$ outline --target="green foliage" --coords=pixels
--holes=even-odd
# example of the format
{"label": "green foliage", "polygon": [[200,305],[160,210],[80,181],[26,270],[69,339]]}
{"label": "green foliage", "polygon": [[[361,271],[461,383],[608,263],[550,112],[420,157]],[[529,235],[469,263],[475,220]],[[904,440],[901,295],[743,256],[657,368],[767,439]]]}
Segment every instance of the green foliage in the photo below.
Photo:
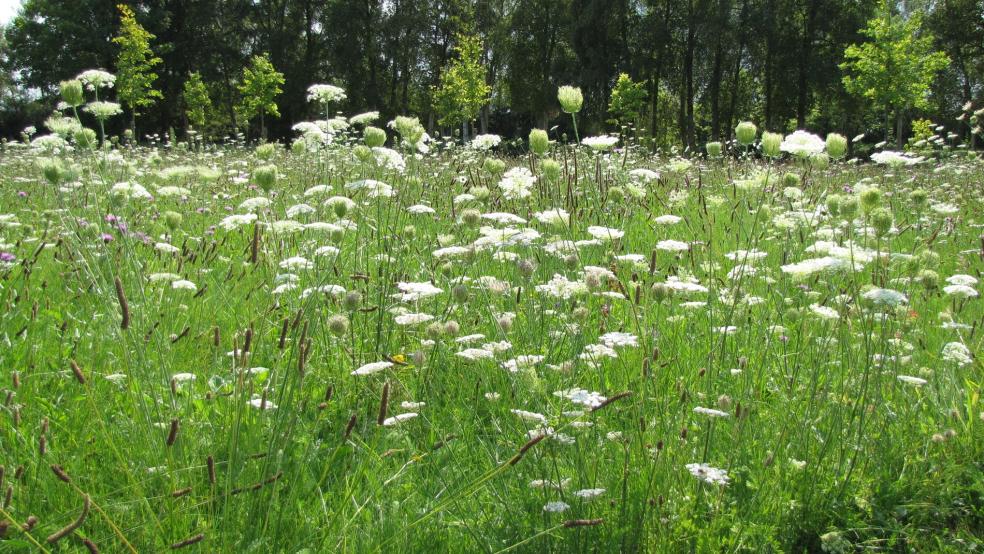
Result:
{"label": "green foliage", "polygon": [[918,11],[906,19],[885,12],[869,21],[867,27],[860,32],[870,40],[859,45],[851,44],[845,51],[846,61],[839,66],[847,73],[843,78],[844,87],[852,94],[866,98],[885,110],[896,110],[927,107],[930,86],[936,74],[948,65],[949,59],[946,54],[934,50],[934,37],[922,29],[922,16]]}
{"label": "green foliage", "polygon": [[118,4],[117,8],[121,16],[120,34],[114,38],[113,42],[119,45],[120,49],[117,59],[117,95],[121,103],[129,107],[135,115],[139,109],[153,105],[157,100],[163,98],[162,93],[152,87],[158,76],[152,69],[163,61],[155,55],[150,47],[150,41],[156,37],[144,29],[138,22],[132,9],[124,4]]}
{"label": "green foliage", "polygon": [[481,61],[482,47],[481,40],[477,36],[457,35],[457,44],[454,49],[457,57],[447,65],[441,75],[439,86],[433,88],[433,106],[439,117],[439,122],[443,125],[455,125],[473,120],[481,109],[488,101],[491,88],[486,82],[486,69]]}
{"label": "green foliage", "polygon": [[261,118],[261,132],[265,132],[263,119],[266,114],[278,118],[280,114],[275,98],[282,93],[281,85],[285,82],[284,75],[276,70],[270,61],[267,54],[253,56],[250,66],[244,68],[242,82],[237,86],[242,98],[236,108],[237,116],[241,118],[243,122],[247,122],[258,116]]}
{"label": "green foliage", "polygon": [[[817,1],[723,0],[696,2],[612,2],[608,0],[547,0],[408,2],[269,2],[200,0],[193,2],[128,2],[147,31],[158,36],[151,45],[163,61],[152,68],[158,75],[152,86],[169,97],[138,110],[162,129],[183,124],[186,111],[177,97],[191,71],[200,73],[215,107],[209,122],[216,128],[234,125],[240,96],[236,84],[253,55],[267,50],[287,83],[276,100],[281,117],[269,130],[280,138],[291,133],[290,125],[312,115],[304,98],[307,83],[332,82],[347,90],[352,109],[416,115],[429,126],[440,117],[433,92],[443,68],[455,57],[456,33],[478,34],[483,46],[481,58],[490,86],[489,131],[520,136],[533,127],[548,129],[559,123],[556,138],[572,133],[570,118],[558,119],[556,86],[575,83],[583,90],[583,109],[576,123],[593,135],[609,120],[608,104],[620,70],[645,83],[649,99],[638,127],[652,135],[652,144],[669,147],[727,139],[740,118],[749,118],[765,129],[783,132],[805,127],[821,134],[838,130],[851,137],[884,121],[884,108],[862,95],[845,94],[840,66],[846,46],[869,38],[858,35],[883,2],[840,0]],[[118,0],[23,0],[23,11],[3,31],[7,44],[0,46],[0,132],[9,136],[44,120],[59,83],[89,68],[115,69],[120,45],[106,39],[119,34]],[[930,102],[920,112],[966,138],[974,126],[952,120],[966,101],[979,102],[984,64],[984,25],[980,25],[981,0],[905,3],[905,14],[918,7],[926,11],[925,24],[952,62],[932,84]],[[457,111],[457,103],[451,100],[445,111]],[[888,2],[895,11],[904,3]]]}
{"label": "green foliage", "polygon": [[634,82],[628,74],[621,73],[611,94],[607,111],[614,117],[609,121],[617,125],[622,124],[637,123],[641,118],[648,99],[648,95],[645,82]]}
{"label": "green foliage", "polygon": [[212,109],[212,103],[209,95],[208,88],[202,79],[200,73],[193,71],[185,82],[183,88],[183,97],[186,116],[189,122],[195,127],[201,129],[205,129],[207,123]]}
{"label": "green foliage", "polygon": [[935,134],[934,128],[935,126],[931,120],[923,118],[912,121],[912,135],[909,140],[908,144],[909,148],[919,148],[914,145],[922,141],[926,141]]}

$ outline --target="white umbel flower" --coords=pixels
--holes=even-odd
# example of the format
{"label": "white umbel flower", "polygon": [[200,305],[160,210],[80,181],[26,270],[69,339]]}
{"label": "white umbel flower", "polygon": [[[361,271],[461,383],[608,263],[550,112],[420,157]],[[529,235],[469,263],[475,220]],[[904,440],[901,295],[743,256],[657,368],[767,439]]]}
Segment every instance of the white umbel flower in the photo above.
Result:
{"label": "white umbel flower", "polygon": [[380,361],[366,364],[353,371],[350,375],[357,376],[361,376],[370,375],[384,370],[393,367],[393,363],[386,361]]}
{"label": "white umbel flower", "polygon": [[685,466],[693,476],[707,483],[724,486],[728,484],[730,480],[726,470],[713,467],[705,463],[690,463]]}

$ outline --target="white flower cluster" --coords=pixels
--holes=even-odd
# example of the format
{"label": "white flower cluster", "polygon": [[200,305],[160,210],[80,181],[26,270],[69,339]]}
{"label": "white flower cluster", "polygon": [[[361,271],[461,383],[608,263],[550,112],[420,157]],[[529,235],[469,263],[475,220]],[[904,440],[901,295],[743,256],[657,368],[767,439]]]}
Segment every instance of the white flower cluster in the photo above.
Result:
{"label": "white flower cluster", "polygon": [[325,105],[344,100],[348,97],[342,88],[333,85],[325,84],[314,84],[307,88],[307,97],[309,101],[314,101],[319,103]]}

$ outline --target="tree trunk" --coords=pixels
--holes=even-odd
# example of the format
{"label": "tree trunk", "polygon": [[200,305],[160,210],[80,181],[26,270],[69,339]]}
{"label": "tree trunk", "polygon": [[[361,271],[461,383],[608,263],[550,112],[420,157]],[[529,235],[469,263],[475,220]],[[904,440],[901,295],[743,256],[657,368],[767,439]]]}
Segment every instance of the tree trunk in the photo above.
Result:
{"label": "tree trunk", "polygon": [[900,150],[903,148],[904,126],[904,114],[902,110],[897,110],[896,115],[896,144],[898,149]]}
{"label": "tree trunk", "polygon": [[891,109],[886,106],[885,117],[885,129],[884,142],[887,144],[889,141],[892,128],[891,119]]}
{"label": "tree trunk", "polygon": [[818,8],[821,3],[821,0],[807,0],[808,7],[801,41],[799,57],[798,80],[797,124],[799,128],[805,128],[807,114],[809,110],[809,89],[808,76],[811,70],[811,55],[815,21]]}
{"label": "tree trunk", "polygon": [[746,36],[744,29],[747,17],[747,0],[743,0],[741,10],[738,28],[743,30],[739,32],[739,44],[737,54],[736,54],[731,86],[727,119],[725,130],[724,139],[730,139],[732,135],[740,85],[741,66],[745,48]]}
{"label": "tree trunk", "polygon": [[773,126],[773,104],[772,100],[773,82],[773,58],[775,27],[775,19],[774,15],[775,5],[775,0],[770,0],[767,4],[767,17],[769,21],[767,26],[764,71],[764,112],[765,126],[768,128]]}
{"label": "tree trunk", "polygon": [[721,130],[720,95],[724,61],[724,49],[725,31],[728,27],[730,16],[730,0],[720,0],[718,6],[717,22],[715,27],[717,32],[715,50],[712,64],[713,68],[710,85],[711,117],[711,137],[716,140],[720,138]]}
{"label": "tree trunk", "polygon": [[696,22],[693,16],[693,7],[691,1],[691,17],[688,26],[687,45],[685,54],[684,71],[686,83],[686,138],[685,143],[689,148],[694,149],[696,145],[694,111],[694,58],[696,46]]}

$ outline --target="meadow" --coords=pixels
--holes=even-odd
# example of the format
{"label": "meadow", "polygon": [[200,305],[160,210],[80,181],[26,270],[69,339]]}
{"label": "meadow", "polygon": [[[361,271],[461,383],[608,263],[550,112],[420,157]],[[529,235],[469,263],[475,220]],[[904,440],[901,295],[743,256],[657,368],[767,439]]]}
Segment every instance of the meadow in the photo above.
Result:
{"label": "meadow", "polygon": [[748,126],[735,142],[687,157],[653,153],[628,137],[561,137],[539,131],[511,151],[497,136],[429,140],[417,120],[400,117],[387,127],[371,113],[300,124],[293,145],[166,139],[141,145],[83,130],[76,111],[49,120],[50,134],[0,146],[0,551],[395,552],[975,552],[984,547],[984,448],[979,281],[984,262],[984,163],[966,150],[941,146],[919,156],[882,151],[870,157],[845,156],[843,137],[762,135]]}

